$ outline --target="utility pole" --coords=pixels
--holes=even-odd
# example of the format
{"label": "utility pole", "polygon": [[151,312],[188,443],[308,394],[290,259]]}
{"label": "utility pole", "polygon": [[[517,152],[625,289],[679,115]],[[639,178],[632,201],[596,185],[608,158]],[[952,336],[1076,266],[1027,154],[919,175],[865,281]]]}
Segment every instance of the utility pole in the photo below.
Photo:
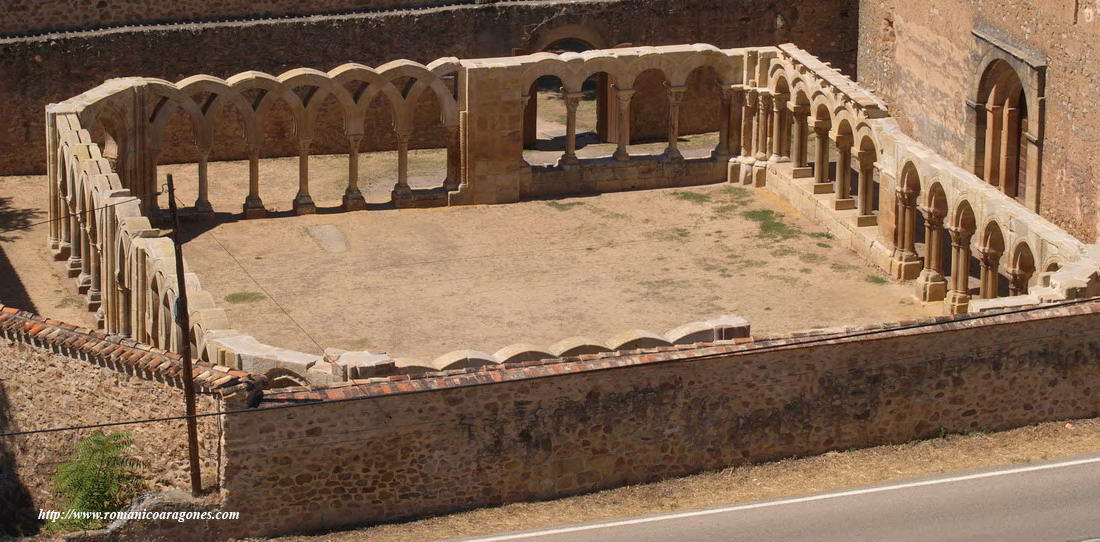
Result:
{"label": "utility pole", "polygon": [[182,375],[186,409],[186,417],[191,487],[192,496],[197,497],[201,495],[201,477],[198,450],[198,443],[195,398],[191,355],[189,314],[184,273],[182,250],[180,239],[180,225],[172,175],[167,174],[167,184],[169,207],[173,221],[172,239],[174,247],[178,294],[176,306],[176,320],[181,330],[182,336],[180,353],[182,360]]}

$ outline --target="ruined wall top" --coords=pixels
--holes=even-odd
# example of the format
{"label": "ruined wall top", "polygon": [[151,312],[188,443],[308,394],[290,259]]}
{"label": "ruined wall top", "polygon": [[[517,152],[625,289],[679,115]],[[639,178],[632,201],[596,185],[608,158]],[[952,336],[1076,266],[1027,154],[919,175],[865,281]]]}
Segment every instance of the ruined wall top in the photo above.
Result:
{"label": "ruined wall top", "polygon": [[269,0],[262,2],[243,0],[190,0],[175,2],[155,0],[113,0],[106,2],[91,0],[0,0],[0,12],[6,16],[0,19],[0,36],[13,35],[29,35],[53,32],[165,23],[200,22],[228,20],[244,20],[318,14],[331,14],[445,6],[460,4],[480,4],[493,2],[469,0]]}

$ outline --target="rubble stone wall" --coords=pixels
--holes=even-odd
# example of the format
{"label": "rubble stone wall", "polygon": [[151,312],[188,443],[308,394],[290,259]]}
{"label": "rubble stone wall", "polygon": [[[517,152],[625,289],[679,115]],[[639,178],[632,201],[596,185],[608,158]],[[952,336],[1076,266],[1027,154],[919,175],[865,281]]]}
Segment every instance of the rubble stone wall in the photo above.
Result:
{"label": "rubble stone wall", "polygon": [[[562,5],[550,2],[510,2],[506,4],[467,5],[385,13],[130,28],[0,40],[0,118],[7,120],[0,128],[0,174],[33,174],[45,171],[44,105],[71,98],[113,77],[146,76],[175,81],[201,72],[223,78],[250,69],[277,75],[292,68],[307,67],[326,70],[352,61],[374,67],[398,58],[427,63],[441,57],[482,58],[538,51],[562,38],[583,38],[600,48],[623,44],[650,45],[708,43],[725,48],[794,42],[838,67],[854,72],[857,15],[856,0],[824,0],[811,3],[788,0],[763,5],[755,0],[719,2],[712,0],[596,0]],[[391,149],[393,137],[380,117],[370,123],[381,128],[367,136],[360,147],[363,151]],[[312,147],[313,154],[348,152],[344,138],[323,136]],[[441,147],[441,131],[426,126],[414,134],[413,147]],[[195,160],[183,143],[187,136],[182,131],[175,141],[182,150],[173,156],[170,143],[162,162]],[[663,129],[666,113],[653,109],[660,119],[635,119],[637,126],[652,125],[654,136]],[[689,133],[694,122],[702,123],[699,131],[711,131],[713,118],[684,119],[683,133]],[[429,105],[422,115],[434,122]],[[220,145],[234,138],[217,136]],[[287,122],[274,129],[292,130]],[[297,153],[283,148],[284,156]]]}
{"label": "rubble stone wall", "polygon": [[[387,381],[309,391],[270,393],[256,412],[226,419],[222,509],[240,511],[242,520],[225,527],[255,536],[397,519],[512,502],[543,499],[678,476],[734,465],[935,436],[941,431],[998,430],[1042,421],[1100,415],[1100,302],[1095,301],[973,318],[942,319],[829,336],[797,337],[701,347],[688,353],[645,350],[623,356],[588,356],[556,363],[531,362],[504,367],[449,371],[421,378],[393,377]],[[320,401],[301,408],[264,409]]]}

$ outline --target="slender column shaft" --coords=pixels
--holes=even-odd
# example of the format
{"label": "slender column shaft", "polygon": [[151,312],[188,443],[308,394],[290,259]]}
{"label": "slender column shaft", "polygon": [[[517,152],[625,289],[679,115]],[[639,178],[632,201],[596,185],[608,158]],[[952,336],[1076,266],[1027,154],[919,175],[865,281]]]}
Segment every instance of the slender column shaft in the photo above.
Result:
{"label": "slender column shaft", "polygon": [[348,181],[347,187],[345,191],[345,195],[361,194],[358,187],[359,175],[359,149],[362,135],[348,135],[349,146]]}
{"label": "slender column shaft", "polygon": [[902,233],[900,237],[901,243],[900,247],[905,256],[916,257],[915,246],[916,212],[917,212],[915,202],[916,194],[909,192],[902,192],[899,198],[902,206],[902,223],[900,224]]}
{"label": "slender column shaft", "polygon": [[785,155],[784,142],[787,139],[785,127],[785,117],[784,113],[787,107],[786,95],[779,94],[773,97],[772,108],[772,129],[771,154],[770,159],[774,161],[780,161],[781,157]]}
{"label": "slender column shaft", "polygon": [[816,137],[814,167],[814,179],[815,183],[821,184],[829,182],[828,175],[829,165],[829,155],[828,148],[830,141],[828,134],[828,128],[821,126],[816,126],[814,129]]}
{"label": "slender column shaft", "polygon": [[309,186],[309,156],[310,140],[303,140],[299,142],[299,154],[298,158],[299,170],[299,184],[298,197],[310,197]]}
{"label": "slender column shaft", "polygon": [[951,289],[954,294],[960,297],[969,295],[969,275],[971,251],[970,244],[970,233],[957,228],[951,228],[952,240],[952,266]]}
{"label": "slender column shaft", "polygon": [[411,190],[408,184],[408,148],[411,134],[404,134],[400,133],[397,135],[398,157],[398,177],[395,190],[407,192]]}
{"label": "slender column shaft", "polygon": [[243,207],[243,211],[246,218],[258,218],[263,216],[267,213],[259,194],[259,147],[256,145],[249,145],[249,192]]}
{"label": "slender column shaft", "polygon": [[981,268],[980,283],[980,294],[982,298],[991,299],[997,297],[998,276],[998,272],[1000,253],[988,250],[981,250],[979,259]]}
{"label": "slender column shaft", "polygon": [[209,201],[208,161],[210,149],[200,150],[198,165],[198,195],[195,203],[195,207],[198,212],[208,212],[212,211],[212,207]]}
{"label": "slender column shaft", "polygon": [[77,277],[81,268],[82,250],[80,238],[80,226],[77,215],[71,208],[67,208],[67,217],[66,224],[68,229],[65,233],[70,247],[70,253],[68,261],[68,273],[70,277]]}
{"label": "slender column shaft", "polygon": [[1000,156],[1003,113],[1000,105],[991,105],[986,108],[986,131],[984,165],[984,179],[991,184],[998,185],[1000,180]]}
{"label": "slender column shaft", "polygon": [[635,91],[632,89],[624,89],[616,88],[616,98],[618,106],[619,124],[619,130],[617,146],[614,156],[617,160],[624,161],[629,160],[629,153],[627,148],[630,140],[630,101]]}
{"label": "slender column shaft", "polygon": [[93,310],[102,300],[101,274],[102,256],[98,242],[94,240],[89,240],[90,279],[88,293],[89,309]]}
{"label": "slender column shaft", "polygon": [[579,92],[567,92],[564,99],[567,113],[566,124],[566,142],[565,151],[562,160],[565,163],[577,163],[578,159],[576,155],[577,142],[576,137],[577,110],[583,93]]}
{"label": "slender column shaft", "polygon": [[1017,192],[1019,133],[1019,116],[1018,109],[1006,105],[1003,109],[1003,117],[1001,138],[1000,161],[999,167],[1001,180],[1000,185],[1004,193],[1010,197],[1015,197]]}
{"label": "slender column shaft", "polygon": [[259,154],[258,149],[253,148],[249,152],[249,198],[259,199]]}
{"label": "slender column shaft", "polygon": [[729,89],[730,103],[727,111],[729,128],[728,155],[732,156],[735,153],[740,153],[743,132],[742,123],[745,94],[743,89],[739,87],[732,87]]}
{"label": "slender column shaft", "polygon": [[850,198],[851,160],[851,143],[844,137],[840,137],[837,142],[838,155],[836,177],[836,199],[846,199]]}
{"label": "slender column shaft", "polygon": [[720,97],[721,101],[721,106],[719,122],[719,138],[715,153],[718,157],[725,157],[729,155],[730,143],[731,113],[731,89],[723,87]]}
{"label": "slender column shaft", "polygon": [[668,86],[669,107],[668,130],[668,142],[666,150],[666,156],[671,159],[679,159],[683,157],[678,147],[679,125],[679,108],[687,88],[682,86],[678,87]]}
{"label": "slender column shaft", "polygon": [[794,150],[793,155],[796,167],[808,167],[808,156],[809,134],[810,128],[808,122],[808,113],[804,110],[799,110],[794,113],[795,122],[794,127],[795,131]]}
{"label": "slender column shaft", "polygon": [[859,167],[858,180],[859,184],[858,189],[858,204],[859,214],[863,216],[870,216],[873,212],[873,183],[875,156],[874,151],[860,151],[857,156]]}
{"label": "slender column shaft", "polygon": [[753,156],[753,149],[755,142],[756,113],[755,113],[758,100],[758,93],[754,90],[747,90],[746,97],[742,110],[742,121],[741,130],[742,134],[741,143],[741,156],[748,158]]}
{"label": "slender column shaft", "polygon": [[760,101],[757,111],[756,131],[757,137],[755,144],[755,158],[759,161],[765,161],[768,159],[769,139],[769,116],[771,112],[772,96],[761,92]]}

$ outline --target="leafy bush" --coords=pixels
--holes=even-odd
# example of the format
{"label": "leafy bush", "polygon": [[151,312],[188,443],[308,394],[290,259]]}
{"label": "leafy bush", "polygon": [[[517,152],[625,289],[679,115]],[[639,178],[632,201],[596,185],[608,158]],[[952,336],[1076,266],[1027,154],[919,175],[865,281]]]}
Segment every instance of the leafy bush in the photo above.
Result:
{"label": "leafy bush", "polygon": [[[104,512],[121,510],[144,488],[140,471],[147,465],[132,455],[134,445],[130,432],[106,434],[97,430],[76,444],[68,460],[60,465],[54,480],[56,490],[63,503],[63,508],[86,512]],[[51,530],[75,530],[101,527],[103,522],[92,519],[60,520],[51,526]]]}

